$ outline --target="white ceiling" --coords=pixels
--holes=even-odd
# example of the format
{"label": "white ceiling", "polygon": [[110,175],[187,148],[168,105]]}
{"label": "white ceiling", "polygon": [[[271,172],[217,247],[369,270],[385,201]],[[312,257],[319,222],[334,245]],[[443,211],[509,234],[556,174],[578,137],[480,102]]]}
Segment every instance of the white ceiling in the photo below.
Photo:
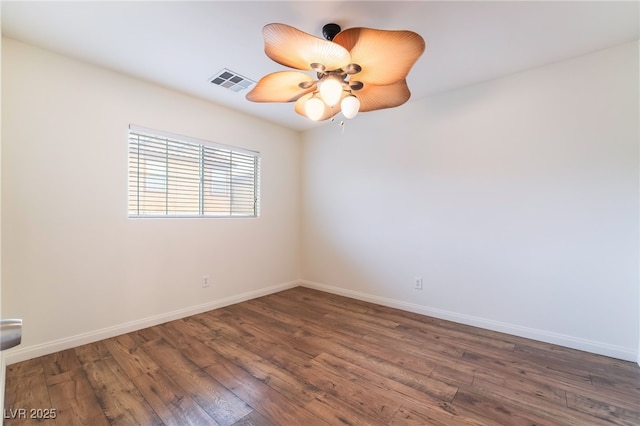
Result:
{"label": "white ceiling", "polygon": [[357,26],[393,30],[407,29],[419,33],[426,41],[428,47],[407,78],[413,100],[445,91],[639,39],[639,5],[638,1],[568,2],[531,1],[527,2],[346,1],[284,1],[114,2],[21,2],[1,1],[3,35],[163,85],[298,130],[303,130],[319,125],[294,113],[292,104],[269,104],[251,103],[244,98],[245,92],[234,92],[209,84],[209,78],[224,67],[255,80],[268,73],[286,69],[265,57],[261,30],[264,25],[273,22],[286,23],[320,38],[323,24],[337,22],[343,29]]}

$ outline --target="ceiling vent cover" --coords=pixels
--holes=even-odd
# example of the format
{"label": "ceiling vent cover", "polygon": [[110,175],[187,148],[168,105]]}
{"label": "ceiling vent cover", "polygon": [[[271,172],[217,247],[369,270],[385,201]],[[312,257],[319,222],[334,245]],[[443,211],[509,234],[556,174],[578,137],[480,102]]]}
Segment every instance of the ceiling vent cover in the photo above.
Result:
{"label": "ceiling vent cover", "polygon": [[250,88],[257,83],[256,82],[235,72],[225,68],[210,78],[210,82],[216,85],[226,88],[235,92],[239,92],[246,89]]}

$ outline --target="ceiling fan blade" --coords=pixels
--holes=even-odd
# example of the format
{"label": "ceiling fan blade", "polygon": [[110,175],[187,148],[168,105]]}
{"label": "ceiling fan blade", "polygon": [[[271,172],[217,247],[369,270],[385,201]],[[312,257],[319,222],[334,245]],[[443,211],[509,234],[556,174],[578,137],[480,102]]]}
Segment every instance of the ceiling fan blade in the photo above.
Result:
{"label": "ceiling fan blade", "polygon": [[421,36],[411,31],[397,31],[379,30],[367,28],[349,28],[336,35],[332,42],[339,44],[349,51],[351,55],[351,62],[360,65],[363,69],[357,74],[357,78],[366,84],[383,85],[391,84],[406,78],[411,68],[424,51],[426,47],[425,42]]}
{"label": "ceiling fan blade", "polygon": [[379,85],[365,84],[363,88],[354,93],[360,102],[360,112],[366,112],[381,109],[396,107],[403,104],[409,99],[411,95],[405,79],[389,85]]}
{"label": "ceiling fan blade", "polygon": [[301,96],[315,89],[315,83],[304,89],[300,87],[300,83],[314,83],[314,79],[310,76],[301,72],[295,71],[283,71],[269,74],[260,79],[256,85],[246,96],[249,101],[258,102],[291,102],[297,100]]}
{"label": "ceiling fan blade", "polygon": [[[305,110],[305,103],[314,93],[307,93],[296,101],[294,109],[295,109],[295,112],[305,117],[307,117]],[[325,104],[325,108],[321,117],[318,121],[323,121],[329,119],[340,112],[340,106],[338,105],[332,108]]]}
{"label": "ceiling fan blade", "polygon": [[316,37],[285,24],[273,23],[265,26],[262,31],[265,44],[265,53],[269,58],[282,65],[301,70],[311,70],[311,64],[322,64],[328,70],[333,70],[341,68],[352,62],[348,50],[338,44]]}

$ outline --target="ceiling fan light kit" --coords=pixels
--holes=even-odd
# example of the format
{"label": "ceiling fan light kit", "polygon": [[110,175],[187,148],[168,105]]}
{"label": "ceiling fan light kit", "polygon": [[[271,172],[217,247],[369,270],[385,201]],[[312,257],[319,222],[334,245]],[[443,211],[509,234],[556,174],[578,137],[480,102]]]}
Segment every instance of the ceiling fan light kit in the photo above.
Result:
{"label": "ceiling fan light kit", "polygon": [[359,111],[360,107],[360,102],[355,95],[350,94],[342,99],[341,104],[341,110],[346,119],[350,119],[355,117]]}
{"label": "ceiling fan light kit", "polygon": [[325,105],[322,100],[315,94],[313,94],[312,97],[307,100],[304,104],[304,109],[306,116],[312,120],[316,121],[320,120],[324,113]]}
{"label": "ceiling fan light kit", "polygon": [[409,71],[427,47],[422,37],[415,32],[403,30],[399,31],[381,30],[366,28],[353,28],[342,31],[337,24],[331,23],[323,27],[324,39],[310,35],[286,24],[273,23],[265,26],[262,31],[265,44],[265,54],[276,63],[298,70],[316,72],[316,79],[306,73],[294,71],[281,71],[265,75],[245,97],[251,102],[295,102],[294,111],[315,121],[327,120],[341,112],[348,119],[355,117],[358,113],[399,106],[411,97],[406,81]]}

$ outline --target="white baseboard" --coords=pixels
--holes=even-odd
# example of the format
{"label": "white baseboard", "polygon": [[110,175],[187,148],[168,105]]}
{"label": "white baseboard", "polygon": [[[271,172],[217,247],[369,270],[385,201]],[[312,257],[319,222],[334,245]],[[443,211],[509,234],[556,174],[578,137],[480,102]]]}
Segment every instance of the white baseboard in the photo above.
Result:
{"label": "white baseboard", "polygon": [[101,329],[31,346],[21,346],[5,351],[2,364],[8,365],[93,342],[208,311],[292,288],[300,285],[326,292],[446,320],[527,338],[633,362],[640,364],[640,355],[631,349],[552,332],[515,325],[420,305],[395,299],[382,297],[305,280],[288,282],[206,303]]}
{"label": "white baseboard", "polygon": [[23,361],[105,339],[167,322],[238,303],[295,287],[300,285],[300,281],[292,281],[240,294],[174,311],[132,321],[101,329],[31,346],[19,346],[4,353],[4,360],[7,365]]}
{"label": "white baseboard", "polygon": [[387,298],[305,280],[301,280],[301,285],[310,288],[381,305],[446,320],[535,340],[606,356],[627,361],[640,362],[640,355],[631,349],[553,332],[525,327],[439,309],[416,304],[395,299]]}

